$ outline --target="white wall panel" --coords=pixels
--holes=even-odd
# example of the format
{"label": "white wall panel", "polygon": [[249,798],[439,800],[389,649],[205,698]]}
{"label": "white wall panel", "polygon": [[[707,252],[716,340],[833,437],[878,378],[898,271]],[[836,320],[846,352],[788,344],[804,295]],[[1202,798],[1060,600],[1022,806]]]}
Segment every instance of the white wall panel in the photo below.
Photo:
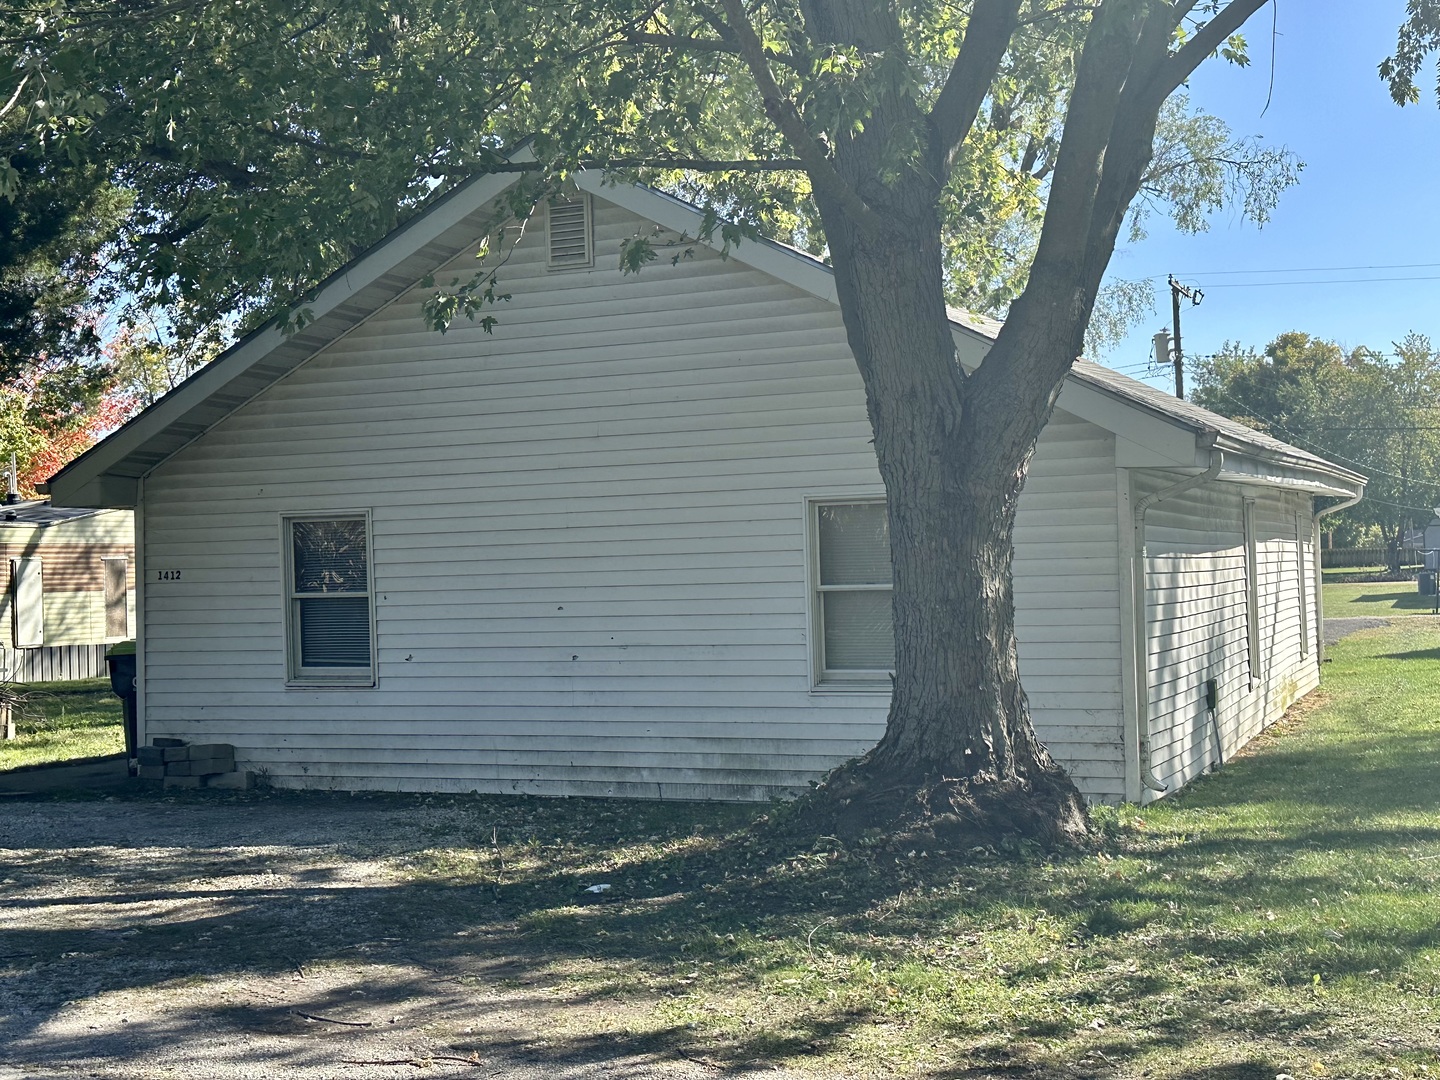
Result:
{"label": "white wall panel", "polygon": [[[596,268],[547,273],[542,229],[521,243],[501,272],[502,303],[493,336],[462,322],[444,336],[423,329],[418,289],[379,313],[165,463],[145,481],[146,733],[234,743],[241,762],[288,786],[744,798],[793,791],[879,739],[888,700],[883,693],[811,694],[806,624],[804,496],[879,490],[862,388],[834,308],[714,253],[624,277],[614,267],[617,244],[645,224],[597,199]],[[1040,732],[1093,799],[1123,795],[1114,442],[1104,431],[1059,413],[1044,434],[1017,521],[1016,592],[1022,673]],[[371,511],[379,681],[374,689],[286,690],[279,517],[284,513],[362,509]]]}
{"label": "white wall panel", "polygon": [[[1146,536],[1147,676],[1153,773],[1173,791],[1231,755],[1280,716],[1295,701],[1318,685],[1318,664],[1311,631],[1308,649],[1302,647],[1302,602],[1311,627],[1315,620],[1313,587],[1307,580],[1311,565],[1310,498],[1250,485],[1209,483],[1157,504],[1148,512]],[[1250,668],[1243,507],[1245,498],[1255,498],[1254,511],[1258,608],[1259,653],[1253,681]],[[1177,481],[1178,475],[1138,474],[1136,484],[1137,498]],[[1204,705],[1205,682],[1212,678],[1218,681],[1218,707],[1213,718]],[[1299,513],[1302,526],[1298,554],[1295,521]]]}

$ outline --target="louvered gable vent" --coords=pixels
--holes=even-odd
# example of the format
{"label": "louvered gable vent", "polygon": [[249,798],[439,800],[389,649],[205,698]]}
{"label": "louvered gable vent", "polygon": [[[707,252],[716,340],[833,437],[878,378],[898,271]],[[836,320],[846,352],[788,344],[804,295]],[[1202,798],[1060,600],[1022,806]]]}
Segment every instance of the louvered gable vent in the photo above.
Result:
{"label": "louvered gable vent", "polygon": [[591,266],[593,262],[593,250],[591,234],[591,204],[588,195],[581,195],[569,200],[551,202],[548,207],[548,265],[552,270]]}

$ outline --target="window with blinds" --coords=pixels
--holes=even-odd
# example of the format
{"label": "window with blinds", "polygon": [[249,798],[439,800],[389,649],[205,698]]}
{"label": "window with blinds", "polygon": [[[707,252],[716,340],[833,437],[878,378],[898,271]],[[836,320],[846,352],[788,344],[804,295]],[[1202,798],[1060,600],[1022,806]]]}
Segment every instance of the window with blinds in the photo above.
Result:
{"label": "window with blinds", "polygon": [[287,555],[287,627],[290,682],[309,684],[374,685],[374,643],[368,514],[329,517],[287,517],[284,521]]}
{"label": "window with blinds", "polygon": [[886,507],[880,500],[811,503],[813,609],[816,685],[875,684],[887,686],[894,663],[894,639],[891,600],[891,568]]}

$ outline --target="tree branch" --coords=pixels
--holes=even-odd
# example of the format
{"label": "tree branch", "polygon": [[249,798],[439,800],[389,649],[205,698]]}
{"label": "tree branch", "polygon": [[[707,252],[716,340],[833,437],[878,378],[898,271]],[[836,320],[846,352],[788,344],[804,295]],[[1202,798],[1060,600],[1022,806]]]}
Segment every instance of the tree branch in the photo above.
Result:
{"label": "tree branch", "polygon": [[972,128],[979,109],[989,92],[1002,59],[1017,26],[1022,0],[976,0],[962,43],[946,80],[929,114],[932,135],[948,169]]}
{"label": "tree branch", "polygon": [[1049,275],[1073,283],[1083,261],[1094,216],[1095,202],[1121,96],[1134,59],[1134,53],[1141,30],[1141,3],[1136,0],[1107,0],[1093,18],[1080,58],[1057,156],[1050,197],[1031,274],[1032,283]]}
{"label": "tree branch", "polygon": [[[1204,59],[1211,55],[1253,15],[1270,0],[1231,0],[1183,46],[1169,57],[1160,72],[1162,100],[1182,84]],[[1195,0],[1181,0],[1180,6],[1187,11],[1195,5]]]}
{"label": "tree branch", "polygon": [[[736,172],[759,173],[793,171],[804,171],[806,167],[802,159],[719,159],[676,157],[622,157],[582,159],[573,163],[573,168],[618,169],[678,169],[702,172]],[[482,164],[472,171],[483,173],[531,173],[544,171],[549,166],[542,162],[495,161]],[[455,170],[441,170],[431,174],[437,178],[454,174]]]}
{"label": "tree branch", "polygon": [[740,54],[754,79],[767,115],[796,152],[815,189],[838,204],[859,228],[876,234],[884,229],[884,221],[838,173],[825,148],[809,129],[794,104],[783,92],[770,69],[763,46],[750,23],[740,0],[721,0],[728,24],[740,48]]}
{"label": "tree branch", "polygon": [[[687,35],[644,33],[631,31],[624,34],[625,42],[632,45],[653,46],[676,51],[709,54],[740,55],[740,47],[731,40],[700,38]],[[766,56],[773,61],[778,61],[791,68],[799,67],[797,58],[788,54],[767,51]]]}
{"label": "tree branch", "polygon": [[190,169],[193,173],[218,181],[222,181],[242,190],[246,190],[256,187],[264,177],[259,173],[250,171],[236,163],[217,159],[189,160],[175,149],[153,141],[142,148],[155,160],[178,165]]}
{"label": "tree branch", "polygon": [[256,129],[263,135],[275,141],[312,150],[323,155],[354,161],[376,159],[378,155],[325,143],[292,133],[268,127],[262,124]]}

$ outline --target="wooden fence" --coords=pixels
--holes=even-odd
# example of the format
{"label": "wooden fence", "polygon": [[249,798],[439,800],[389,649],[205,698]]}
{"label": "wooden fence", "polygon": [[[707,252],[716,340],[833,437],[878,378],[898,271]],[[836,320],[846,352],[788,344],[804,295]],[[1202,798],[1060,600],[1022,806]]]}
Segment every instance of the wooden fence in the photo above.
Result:
{"label": "wooden fence", "polygon": [[[1383,566],[1387,565],[1387,549],[1383,546],[1350,548],[1321,548],[1321,565],[1325,568]],[[1401,566],[1423,564],[1423,551],[1409,548],[1401,548]]]}

